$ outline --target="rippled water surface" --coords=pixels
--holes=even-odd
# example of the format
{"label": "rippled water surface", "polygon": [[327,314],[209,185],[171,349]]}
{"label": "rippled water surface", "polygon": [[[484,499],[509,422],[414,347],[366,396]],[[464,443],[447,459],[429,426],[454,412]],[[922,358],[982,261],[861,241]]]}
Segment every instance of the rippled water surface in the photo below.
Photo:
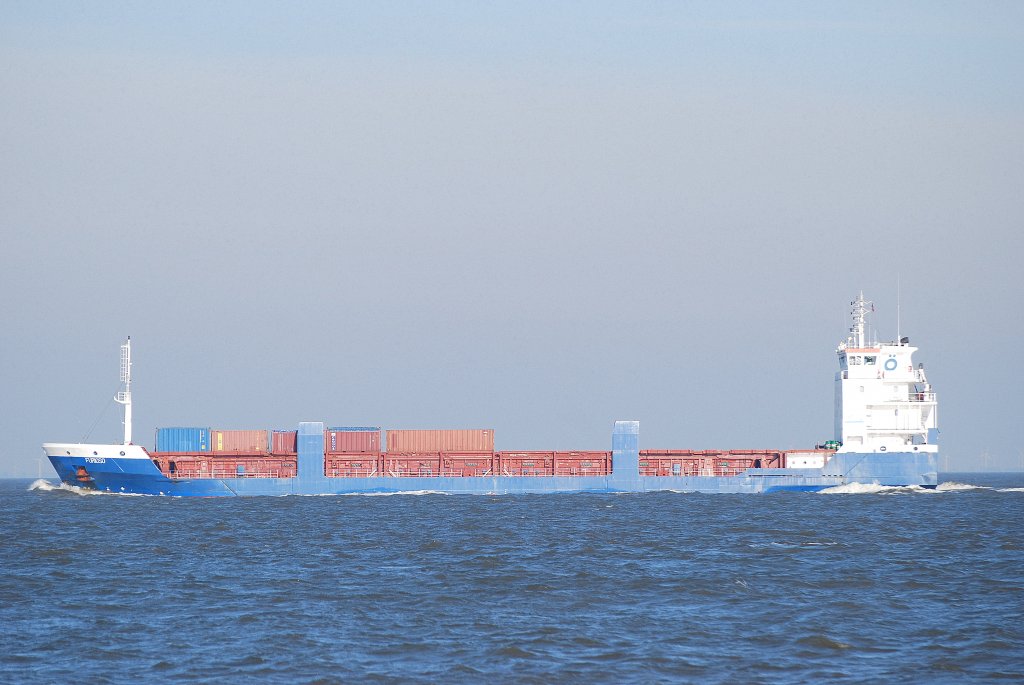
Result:
{"label": "rippled water surface", "polygon": [[3,543],[0,551],[0,682],[132,682],[158,679],[219,682],[815,682],[952,682],[1024,679],[1024,475],[959,474],[932,492],[903,489],[851,488],[830,494],[710,495],[659,493],[619,495],[462,496],[420,495],[197,499],[86,495],[27,480],[1,481]]}

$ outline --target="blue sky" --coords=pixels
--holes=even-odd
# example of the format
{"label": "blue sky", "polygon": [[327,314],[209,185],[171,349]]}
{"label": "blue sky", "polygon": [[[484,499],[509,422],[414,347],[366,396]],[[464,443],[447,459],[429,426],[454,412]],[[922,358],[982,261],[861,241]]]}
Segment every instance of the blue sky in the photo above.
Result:
{"label": "blue sky", "polygon": [[281,3],[7,3],[0,7],[0,234],[4,235],[2,373],[0,475],[35,475],[43,440],[64,440],[117,438],[117,345],[130,333],[136,345],[136,433],[145,445],[157,425],[288,428],[303,419],[353,425],[495,428],[498,448],[607,448],[614,419],[639,419],[644,447],[803,447],[831,437],[834,346],[845,335],[847,303],[860,288],[876,303],[879,335],[895,336],[896,278],[901,280],[903,322],[939,393],[942,446],[953,467],[1021,466],[1016,429],[1024,406],[1002,381],[1022,376],[1020,315],[1024,150],[1024,11],[1017,3],[703,3]]}

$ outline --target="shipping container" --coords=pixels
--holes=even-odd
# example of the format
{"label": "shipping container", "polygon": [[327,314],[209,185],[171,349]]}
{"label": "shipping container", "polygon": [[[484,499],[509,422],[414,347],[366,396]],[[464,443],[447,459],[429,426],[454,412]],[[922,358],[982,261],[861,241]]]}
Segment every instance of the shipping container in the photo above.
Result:
{"label": "shipping container", "polygon": [[332,453],[377,452],[381,451],[380,437],[381,429],[377,427],[355,427],[351,428],[328,428],[325,432],[325,452]]}
{"label": "shipping container", "polygon": [[441,469],[441,459],[437,454],[431,455],[411,455],[386,453],[382,455],[383,476],[439,476]]}
{"label": "shipping container", "polygon": [[751,468],[769,468],[778,467],[781,462],[781,453],[775,450],[645,450],[640,452],[639,470],[641,475],[654,476],[733,476],[738,475]]}
{"label": "shipping container", "polygon": [[602,476],[611,474],[611,452],[575,451],[571,452],[554,452],[554,475],[561,476]]}
{"label": "shipping container", "polygon": [[160,455],[153,459],[158,467],[167,477],[175,479],[224,478],[291,478],[297,475],[297,463],[295,458],[268,456],[261,457],[249,455],[231,456],[210,455]]}
{"label": "shipping container", "polygon": [[461,452],[456,454],[446,453],[441,453],[441,471],[440,475],[458,477],[478,477],[495,475],[493,453],[468,454]]}
{"label": "shipping container", "polygon": [[218,453],[225,452],[254,453],[266,453],[269,449],[269,435],[267,430],[212,430],[210,434],[211,446],[211,451]]}
{"label": "shipping container", "polygon": [[329,454],[325,460],[325,475],[329,477],[367,477],[380,475],[380,453],[359,452],[353,453]]}
{"label": "shipping container", "polygon": [[529,452],[501,452],[496,454],[497,468],[497,476],[551,476],[554,472],[555,452],[539,452],[531,451]]}
{"label": "shipping container", "polygon": [[273,431],[271,434],[271,453],[277,455],[286,454],[296,454],[297,450],[297,431]]}
{"label": "shipping container", "polygon": [[157,428],[156,433],[156,452],[205,452],[210,450],[210,429],[197,427],[171,427],[169,428]]}
{"label": "shipping container", "polygon": [[494,431],[490,429],[456,429],[454,430],[390,430],[386,432],[388,452],[416,453],[421,452],[494,452]]}

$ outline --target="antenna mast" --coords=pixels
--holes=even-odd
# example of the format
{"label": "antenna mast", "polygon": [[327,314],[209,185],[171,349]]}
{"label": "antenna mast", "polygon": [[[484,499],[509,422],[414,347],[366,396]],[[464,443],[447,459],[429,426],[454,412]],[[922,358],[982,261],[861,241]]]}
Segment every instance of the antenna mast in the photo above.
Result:
{"label": "antenna mast", "polygon": [[851,329],[854,345],[858,348],[864,348],[866,345],[866,316],[869,311],[872,304],[864,300],[862,291],[855,301],[851,302],[852,309],[851,313],[854,323]]}
{"label": "antenna mast", "polygon": [[130,383],[131,383],[131,352],[130,335],[125,343],[122,344],[120,350],[120,379],[124,384],[124,391],[118,392],[114,400],[124,406],[124,444],[131,444],[132,432],[132,413]]}
{"label": "antenna mast", "polygon": [[898,345],[901,340],[900,322],[901,317],[900,302],[900,275],[898,272],[897,277],[897,322],[897,335],[896,339]]}

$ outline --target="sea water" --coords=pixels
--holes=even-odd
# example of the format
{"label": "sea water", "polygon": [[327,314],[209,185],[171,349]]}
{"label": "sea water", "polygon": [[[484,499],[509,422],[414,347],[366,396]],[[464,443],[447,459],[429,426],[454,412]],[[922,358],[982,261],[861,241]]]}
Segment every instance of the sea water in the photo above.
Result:
{"label": "sea water", "polygon": [[274,497],[205,499],[86,494],[45,481],[0,481],[2,541],[0,562],[0,681],[13,683],[183,681],[206,682],[608,682],[961,682],[973,680],[1024,681],[1024,475],[947,475],[937,490],[850,485],[821,494],[717,495],[662,493],[610,495],[448,496],[424,492],[389,496]]}

